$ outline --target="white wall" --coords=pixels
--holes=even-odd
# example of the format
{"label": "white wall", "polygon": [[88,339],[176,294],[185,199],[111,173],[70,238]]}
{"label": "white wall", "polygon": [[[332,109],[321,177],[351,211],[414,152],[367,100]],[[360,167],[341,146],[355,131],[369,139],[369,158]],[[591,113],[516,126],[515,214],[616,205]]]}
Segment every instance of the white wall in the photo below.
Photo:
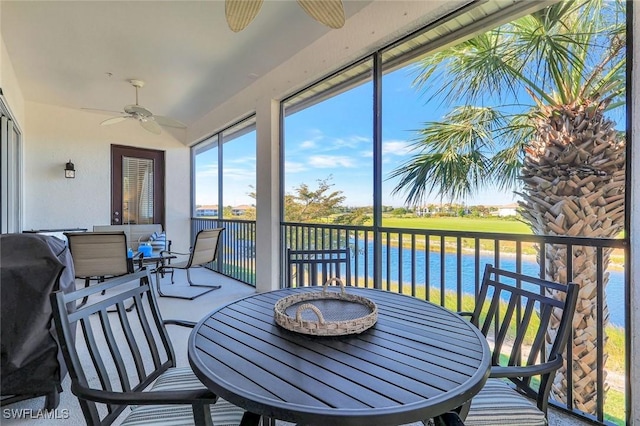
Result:
{"label": "white wall", "polygon": [[14,119],[17,123],[19,127],[23,126],[25,114],[24,107],[24,98],[21,90],[16,78],[12,63],[0,34],[0,87],[7,102]]}
{"label": "white wall", "polygon": [[[83,111],[31,102],[26,102],[26,126],[28,137],[25,141],[24,163],[25,167],[25,214],[24,229],[62,228],[77,227],[92,229],[93,225],[110,224],[110,148],[112,144],[164,150],[166,165],[166,230],[173,243],[172,248],[179,251],[186,250],[190,247],[190,151],[180,141],[164,131],[160,136],[145,131],[136,121],[129,121],[110,126],[100,126],[99,122],[108,117]],[[76,170],[76,179],[64,179],[63,169],[68,159],[74,163]]]}

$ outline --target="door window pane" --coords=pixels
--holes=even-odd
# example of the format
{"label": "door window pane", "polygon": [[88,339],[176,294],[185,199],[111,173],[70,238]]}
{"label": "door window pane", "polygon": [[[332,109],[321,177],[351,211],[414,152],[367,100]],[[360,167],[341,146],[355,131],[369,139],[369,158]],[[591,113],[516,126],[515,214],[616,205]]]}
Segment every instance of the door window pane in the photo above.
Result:
{"label": "door window pane", "polygon": [[154,184],[154,173],[153,175],[154,165],[153,160],[147,159],[127,157],[123,157],[123,223],[127,224],[150,224],[154,223]]}

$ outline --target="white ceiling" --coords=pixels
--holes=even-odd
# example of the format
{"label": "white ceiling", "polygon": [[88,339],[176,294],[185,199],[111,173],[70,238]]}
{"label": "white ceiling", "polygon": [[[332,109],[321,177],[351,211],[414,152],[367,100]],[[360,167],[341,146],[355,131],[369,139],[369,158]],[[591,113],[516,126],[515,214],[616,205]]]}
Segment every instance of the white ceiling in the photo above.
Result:
{"label": "white ceiling", "polygon": [[[174,118],[190,124],[292,56],[301,49],[331,30],[313,20],[292,0],[266,1],[256,19],[243,31],[234,34],[228,27],[224,17],[224,1],[1,1],[0,19],[2,36],[22,90],[25,100],[74,108],[91,108],[118,111],[135,101],[135,91],[127,81],[131,79],[142,79],[147,83],[140,93],[139,103],[157,114]],[[371,2],[363,0],[344,0],[348,26],[350,17]]]}

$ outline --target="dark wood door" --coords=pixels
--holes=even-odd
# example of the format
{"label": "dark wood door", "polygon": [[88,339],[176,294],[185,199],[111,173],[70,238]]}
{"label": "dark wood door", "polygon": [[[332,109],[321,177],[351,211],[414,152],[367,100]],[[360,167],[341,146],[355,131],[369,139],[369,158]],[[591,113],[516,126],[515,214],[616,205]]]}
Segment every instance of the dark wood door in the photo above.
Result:
{"label": "dark wood door", "polygon": [[147,224],[156,223],[164,225],[164,219],[165,203],[164,198],[165,164],[164,151],[116,145],[111,145],[111,152],[111,221],[111,225],[132,224]]}

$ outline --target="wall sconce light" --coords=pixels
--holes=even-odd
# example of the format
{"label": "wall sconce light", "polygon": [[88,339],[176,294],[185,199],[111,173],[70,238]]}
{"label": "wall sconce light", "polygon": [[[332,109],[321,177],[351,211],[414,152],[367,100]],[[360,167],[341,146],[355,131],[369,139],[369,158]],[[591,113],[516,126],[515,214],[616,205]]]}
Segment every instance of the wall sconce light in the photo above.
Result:
{"label": "wall sconce light", "polygon": [[75,171],[74,164],[73,164],[70,159],[69,162],[66,163],[64,171],[65,173],[65,178],[75,178]]}

